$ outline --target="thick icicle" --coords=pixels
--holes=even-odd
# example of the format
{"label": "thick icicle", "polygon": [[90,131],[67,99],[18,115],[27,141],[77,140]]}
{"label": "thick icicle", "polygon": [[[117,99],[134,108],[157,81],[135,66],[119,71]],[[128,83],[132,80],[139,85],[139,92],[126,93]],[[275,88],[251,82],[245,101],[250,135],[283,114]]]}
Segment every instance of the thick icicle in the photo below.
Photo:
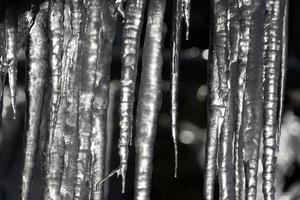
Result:
{"label": "thick icicle", "polygon": [[48,11],[48,3],[44,3],[40,5],[40,10],[35,19],[35,21],[29,33],[29,48],[27,78],[27,93],[26,91],[27,104],[26,115],[27,113],[26,122],[26,126],[25,157],[22,176],[22,186],[21,199],[26,200],[30,199],[30,192],[31,182],[33,171],[36,154],[37,150],[40,126],[42,115],[41,116],[42,109],[45,84],[47,78],[48,68],[48,64],[47,59],[48,53],[47,49],[48,46],[46,34],[47,34],[45,24]]}
{"label": "thick icicle", "polygon": [[110,0],[106,0],[101,2],[101,25],[99,47],[98,59],[96,75],[95,94],[95,99],[93,103],[93,124],[91,142],[92,163],[91,170],[92,183],[91,190],[91,198],[95,200],[99,200],[104,198],[103,188],[97,187],[99,182],[104,179],[105,175],[106,148],[107,134],[107,112],[109,101],[109,91],[110,71],[110,67],[112,56],[112,45],[114,40],[115,30],[115,25],[116,19],[113,15],[109,8],[114,3]]}
{"label": "thick icicle", "polygon": [[79,86],[78,88],[80,70],[79,72],[80,62],[78,56],[79,52],[79,43],[80,39],[79,36],[82,29],[82,12],[81,8],[83,4],[82,0],[73,0],[70,2],[66,1],[65,5],[64,14],[64,27],[65,31],[64,40],[64,45],[63,66],[64,72],[63,90],[66,96],[66,128],[63,136],[64,138],[65,151],[64,160],[64,168],[60,190],[61,196],[62,194],[62,199],[71,200],[74,198],[76,177],[76,167],[78,152],[78,104]]}
{"label": "thick icicle", "polygon": [[12,110],[13,108],[14,119],[16,116],[16,98],[17,78],[17,19],[16,14],[11,10],[13,9],[7,9],[6,14],[6,64],[8,68],[8,78],[10,91]]}
{"label": "thick icicle", "polygon": [[48,151],[49,167],[46,172],[46,188],[44,192],[44,198],[54,200],[61,200],[61,195],[60,190],[62,179],[64,168],[64,157],[65,149],[64,138],[64,134],[66,127],[66,98],[65,94],[60,94],[60,102],[58,110],[56,124],[53,128],[53,133],[52,144]]}
{"label": "thick icicle", "polygon": [[279,151],[279,146],[281,133],[281,129],[282,117],[284,109],[285,86],[286,78],[287,65],[288,37],[288,17],[289,15],[288,10],[289,4],[289,0],[285,0],[285,5],[283,22],[282,37],[282,64],[280,74],[280,89],[279,100],[278,119],[278,132],[276,140],[277,142],[277,151]]}
{"label": "thick icicle", "polygon": [[[107,177],[111,177],[113,174],[122,175],[122,193],[126,192],[125,191],[126,173],[127,167],[127,163],[129,151],[128,149],[129,143],[132,139],[133,108],[135,100],[134,96],[138,62],[139,55],[140,39],[143,22],[144,12],[146,4],[146,0],[129,0],[126,5],[126,20],[124,24],[123,31],[123,35],[122,56],[121,54],[122,62],[121,87],[120,106],[120,136],[118,146],[119,150],[120,162],[120,166]],[[105,180],[104,179],[100,184]]]}
{"label": "thick icicle", "polygon": [[99,34],[101,26],[101,5],[99,0],[91,0],[86,2],[87,14],[87,22],[84,34],[83,58],[83,62],[81,71],[79,103],[79,119],[78,123],[79,133],[79,150],[77,164],[77,175],[75,191],[75,200],[88,199],[90,186],[91,186],[90,173],[92,163],[91,162],[92,158],[91,149],[92,121],[92,116],[93,102],[95,98],[94,90],[95,84],[96,70],[99,57],[98,58],[99,44]]}
{"label": "thick icicle", "polygon": [[223,113],[224,113],[222,105],[219,94],[219,90],[218,83],[219,85],[218,75],[218,71],[216,61],[215,51],[214,51],[213,47],[210,47],[210,57],[208,67],[208,76],[209,78],[208,83],[209,87],[208,108],[208,116],[209,120],[208,124],[207,137],[205,159],[205,166],[204,189],[204,198],[207,200],[214,200],[214,188],[217,166],[217,162],[218,142],[223,121]]}
{"label": "thick icicle", "polygon": [[282,38],[283,20],[284,6],[285,1],[277,0],[267,0],[266,3],[267,15],[268,15],[265,28],[266,28],[265,32],[267,33],[265,60],[264,71],[265,76],[264,79],[264,119],[265,117],[264,126],[264,137],[263,170],[263,190],[264,196],[266,200],[275,200],[275,193],[274,180],[275,176],[276,150],[277,145],[276,136],[278,132],[278,117],[277,119],[279,92],[279,78],[281,66],[282,52]]}
{"label": "thick icicle", "polygon": [[[221,128],[223,121],[223,110],[222,103],[220,95],[219,86],[218,68],[217,61],[216,52],[214,42],[215,44],[215,30],[214,28],[216,23],[214,15],[212,11],[211,16],[211,20],[212,22],[210,26],[209,56],[208,69],[208,81],[207,81],[209,93],[208,92],[207,111],[207,118],[209,119],[208,124],[207,137],[205,157],[205,165],[204,188],[204,200],[214,200],[214,188],[216,176],[217,164],[217,156],[219,139]],[[211,1],[211,7],[213,8],[215,2]]]}
{"label": "thick icicle", "polygon": [[163,23],[165,7],[165,0],[151,0],[149,6],[146,32],[143,56],[143,61],[141,79],[141,84],[139,93],[139,97],[137,109],[136,136],[135,146],[136,144],[136,161],[135,184],[135,191],[134,200],[150,200],[150,195],[151,185],[153,152],[156,130],[157,119],[161,104],[161,74],[163,61],[161,51],[163,40]]}
{"label": "thick icicle", "polygon": [[243,109],[242,126],[240,131],[243,142],[243,161],[244,165],[246,182],[245,181],[246,189],[246,200],[256,200],[257,176],[260,142],[263,129],[263,54],[264,44],[263,40],[264,32],[264,24],[265,4],[259,3],[259,0],[255,0],[254,4],[249,11],[251,14],[251,23],[249,22],[250,27],[249,44],[249,50],[247,58],[247,66],[245,91],[243,105]]}
{"label": "thick icicle", "polygon": [[214,4],[215,26],[215,41],[217,62],[218,68],[219,84],[219,88],[222,104],[224,111],[224,123],[221,130],[219,149],[218,159],[219,167],[219,175],[220,199],[235,199],[235,185],[233,177],[234,177],[233,149],[232,140],[233,142],[233,127],[234,117],[232,111],[233,107],[232,96],[231,92],[229,92],[234,83],[228,80],[232,72],[229,67],[229,33],[227,25],[228,25],[228,4],[226,0],[217,1],[215,0]]}
{"label": "thick icicle", "polygon": [[[62,67],[63,33],[63,0],[51,0],[49,7],[48,19],[49,27],[50,50],[49,55],[51,76],[50,81],[51,89],[50,93],[51,97],[50,104],[49,131],[48,139],[46,149],[46,163],[45,167],[46,173],[46,187],[43,195],[46,199],[48,198],[53,200],[61,198],[60,193],[60,187],[62,175],[63,160],[64,152],[63,137],[62,135],[64,130],[65,116],[64,105],[60,106],[61,96],[61,79]],[[57,125],[58,120],[61,122]],[[58,112],[60,107],[60,113]],[[63,116],[59,115],[63,113]]]}
{"label": "thick icicle", "polygon": [[[49,29],[50,35],[49,33],[50,47],[49,56],[51,73],[50,84],[51,91],[50,92],[51,97],[50,104],[49,130],[48,142],[46,151],[49,152],[51,145],[52,145],[53,133],[57,117],[61,91],[60,92],[61,86],[61,82],[62,54],[63,32],[63,0],[51,0],[49,7],[48,19]],[[46,162],[46,171],[49,166],[49,160],[47,155]]]}

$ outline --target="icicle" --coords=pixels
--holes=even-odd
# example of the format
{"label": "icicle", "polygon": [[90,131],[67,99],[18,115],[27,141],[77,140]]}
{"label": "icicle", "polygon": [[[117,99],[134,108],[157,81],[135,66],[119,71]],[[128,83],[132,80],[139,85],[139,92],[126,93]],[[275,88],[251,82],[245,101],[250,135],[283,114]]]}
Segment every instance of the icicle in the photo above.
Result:
{"label": "icicle", "polygon": [[248,13],[251,14],[251,22],[247,22],[250,26],[250,35],[246,36],[247,40],[249,40],[249,48],[247,54],[247,66],[245,91],[244,98],[243,107],[242,126],[240,132],[242,132],[241,136],[243,141],[243,159],[246,182],[246,200],[256,200],[257,177],[259,154],[260,141],[263,128],[263,57],[263,51],[264,47],[263,38],[264,34],[263,30],[264,24],[265,4],[260,4],[258,0],[253,4],[257,6],[251,5]]}
{"label": "icicle", "polygon": [[149,6],[146,32],[143,56],[143,61],[141,79],[141,83],[137,111],[136,134],[136,161],[135,184],[135,191],[134,200],[150,200],[150,195],[151,186],[153,151],[156,132],[156,125],[161,103],[161,75],[163,60],[161,50],[163,42],[163,23],[165,8],[165,0],[151,0]]}
{"label": "icicle", "polygon": [[264,196],[266,200],[271,200],[275,199],[275,188],[274,186],[276,155],[275,156],[277,144],[276,137],[278,129],[278,121],[277,114],[278,110],[279,82],[279,77],[281,66],[281,60],[282,54],[281,50],[282,46],[282,34],[283,24],[282,22],[284,10],[284,1],[276,0],[267,0],[266,3],[267,13],[269,21],[266,21],[266,29],[265,31],[268,35],[266,43],[267,47],[267,50],[265,54],[265,64],[264,68],[265,72],[264,89],[264,110],[265,114],[264,131],[264,137],[263,170],[263,190]]}
{"label": "icicle", "polygon": [[48,3],[43,3],[40,7],[40,11],[37,15],[34,24],[30,30],[29,49],[28,62],[29,64],[27,72],[27,107],[26,128],[25,157],[22,178],[22,186],[21,199],[26,200],[30,199],[30,192],[31,182],[34,165],[38,144],[40,126],[42,115],[41,116],[44,95],[45,81],[47,76],[48,68],[47,58],[48,54],[47,50],[48,48],[45,23],[47,15],[48,7]]}
{"label": "icicle", "polygon": [[50,107],[49,132],[47,147],[46,152],[46,189],[43,194],[44,198],[48,198],[54,200],[61,198],[60,191],[61,181],[63,173],[64,146],[63,133],[65,129],[65,96],[62,101],[61,81],[62,73],[62,65],[63,43],[63,10],[64,6],[63,4],[63,0],[52,0],[50,1],[48,17],[49,23],[49,28],[50,50],[49,54],[51,74],[50,80],[51,82],[51,87],[50,96],[51,94]]}
{"label": "icicle", "polygon": [[[119,99],[118,95],[120,91],[120,82],[116,80],[110,82],[109,90],[109,101],[107,117],[107,126],[106,147],[106,151],[105,172],[105,177],[107,177],[110,173],[111,159],[112,151],[112,147],[114,139],[114,131],[116,130],[115,125],[116,118],[115,113],[117,112],[116,105],[118,105],[118,100],[116,99]],[[109,181],[108,179],[105,183],[104,188],[104,199],[108,199],[109,193]]]}
{"label": "icicle", "polygon": [[235,184],[236,192],[236,199],[245,199],[245,176],[243,158],[243,137],[244,133],[242,130],[242,119],[244,97],[246,80],[246,74],[248,62],[248,58],[250,39],[250,30],[251,22],[252,6],[248,2],[242,1],[238,1],[238,11],[240,23],[240,37],[238,43],[239,47],[238,64],[238,79],[235,81],[238,83],[236,104],[238,105],[236,110],[237,112],[237,122],[235,136],[235,152],[234,156],[235,168],[235,174],[236,180]]}
{"label": "icicle", "polygon": [[217,64],[218,66],[219,85],[220,96],[224,110],[224,123],[221,130],[219,149],[218,159],[219,167],[219,179],[220,195],[220,199],[235,199],[235,185],[233,177],[234,175],[234,170],[232,142],[233,140],[233,125],[234,118],[232,110],[234,108],[232,104],[232,99],[233,97],[230,91],[233,85],[232,78],[230,82],[229,79],[232,72],[229,67],[229,43],[228,18],[228,6],[227,1],[222,0],[220,1],[214,1],[214,5],[215,25],[215,40]]}
{"label": "icicle", "polygon": [[11,96],[11,103],[13,111],[14,117],[15,120],[16,114],[16,97],[17,77],[17,19],[15,15],[11,9],[6,10],[6,62],[8,69],[8,77]]}
{"label": "icicle", "polygon": [[214,49],[211,44],[210,51],[210,57],[208,67],[208,76],[209,78],[208,83],[209,87],[208,108],[208,114],[209,119],[208,126],[206,147],[205,160],[205,165],[204,188],[204,199],[209,200],[214,200],[214,188],[217,165],[217,161],[218,143],[221,127],[223,122],[223,109],[221,105],[221,101],[219,95],[219,90],[218,83],[219,85],[218,74],[218,70],[216,62],[216,57]]}
{"label": "icicle", "polygon": [[72,0],[72,3],[69,0],[65,1],[64,18],[64,44],[63,67],[64,71],[63,92],[66,96],[66,126],[65,131],[63,136],[64,138],[65,151],[64,160],[64,166],[62,180],[60,190],[63,199],[70,199],[74,199],[76,176],[77,168],[76,168],[78,153],[78,104],[79,86],[78,88],[80,70],[79,72],[79,60],[78,56],[79,52],[79,37],[81,29],[82,19],[81,7],[83,4],[82,0]]}
{"label": "icicle", "polygon": [[182,0],[182,10],[183,10],[182,12],[183,16],[182,16],[184,19],[186,28],[185,37],[186,35],[186,40],[190,39],[189,38],[190,21],[190,14],[191,4],[191,0]]}
{"label": "icicle", "polygon": [[[54,128],[56,124],[56,119],[58,114],[58,110],[61,92],[61,81],[62,55],[63,33],[63,0],[50,0],[49,10],[48,17],[49,31],[50,49],[49,54],[51,74],[50,82],[50,86],[51,90],[50,93],[51,97],[50,104],[49,130],[48,142],[46,151],[49,152],[52,145],[53,140]],[[46,170],[49,166],[49,161],[46,157]]]}
{"label": "icicle", "polygon": [[5,22],[1,22],[0,25],[0,128],[1,126],[2,122],[2,118],[3,100],[4,86],[7,72],[6,57],[6,27]]}
{"label": "icicle", "polygon": [[174,146],[175,160],[174,177],[177,177],[178,159],[177,135],[177,112],[178,106],[177,102],[178,98],[178,88],[179,59],[180,49],[181,37],[182,19],[184,16],[184,12],[187,7],[190,4],[186,4],[185,8],[182,8],[183,5],[182,0],[174,0],[173,3],[173,15],[171,43],[172,46],[171,57],[172,70],[171,75],[171,117],[172,131],[172,135]]}
{"label": "icicle", "polygon": [[282,63],[280,75],[280,85],[279,104],[278,123],[278,132],[276,140],[277,142],[277,151],[279,151],[280,138],[281,134],[281,129],[282,117],[284,109],[284,100],[285,94],[284,96],[285,90],[286,75],[287,67],[287,60],[288,40],[288,14],[289,16],[288,11],[289,0],[285,0],[285,7],[283,19],[283,23],[282,40]]}
{"label": "icicle", "polygon": [[[211,13],[210,35],[209,48],[208,76],[208,81],[207,81],[209,92],[207,104],[208,107],[208,111],[207,115],[209,120],[208,123],[207,137],[205,157],[205,165],[204,188],[204,200],[214,200],[214,188],[217,166],[217,162],[218,142],[221,128],[223,121],[223,113],[222,102],[220,96],[219,85],[218,70],[216,54],[214,43],[215,39],[214,36],[215,32],[214,27],[215,21],[215,17],[213,13]],[[211,6],[212,8],[215,2],[211,1]]]}
{"label": "icicle", "polygon": [[101,26],[101,6],[100,1],[96,0],[92,0],[87,2],[86,1],[87,13],[87,21],[86,28],[84,34],[83,58],[83,62],[81,72],[80,86],[79,105],[79,119],[78,123],[79,131],[79,151],[77,163],[77,175],[75,191],[75,200],[88,199],[90,186],[91,186],[90,173],[92,163],[91,162],[92,158],[91,149],[92,121],[93,102],[95,98],[94,89],[95,86],[96,70],[99,57],[98,58],[99,44],[99,33]]}
{"label": "icicle", "polygon": [[60,104],[58,109],[58,113],[56,124],[54,128],[53,133],[52,144],[48,152],[49,166],[46,173],[46,189],[44,192],[44,198],[54,200],[61,200],[61,195],[60,190],[62,179],[64,167],[64,155],[65,151],[64,136],[64,132],[66,128],[66,101],[65,94],[61,94]]}
{"label": "icicle", "polygon": [[127,163],[129,151],[128,149],[129,143],[132,139],[133,108],[134,102],[134,95],[138,61],[139,55],[140,38],[143,22],[144,12],[146,4],[146,0],[129,0],[126,5],[126,20],[124,24],[123,31],[122,61],[121,89],[120,106],[120,136],[118,146],[119,150],[120,162],[120,166],[116,169],[106,178],[99,183],[100,185],[107,179],[115,174],[122,176],[122,193],[126,192],[125,191],[126,173],[127,167]]}
{"label": "icicle", "polygon": [[114,40],[115,30],[115,25],[116,19],[110,11],[109,7],[112,3],[112,1],[104,0],[101,5],[101,25],[99,47],[98,59],[96,75],[95,95],[95,99],[93,103],[93,130],[91,140],[92,166],[91,165],[92,181],[91,198],[97,200],[103,199],[104,195],[102,188],[97,187],[99,182],[104,179],[105,175],[105,171],[107,131],[107,110],[109,102],[109,91],[110,71],[110,67],[112,56],[112,45]]}

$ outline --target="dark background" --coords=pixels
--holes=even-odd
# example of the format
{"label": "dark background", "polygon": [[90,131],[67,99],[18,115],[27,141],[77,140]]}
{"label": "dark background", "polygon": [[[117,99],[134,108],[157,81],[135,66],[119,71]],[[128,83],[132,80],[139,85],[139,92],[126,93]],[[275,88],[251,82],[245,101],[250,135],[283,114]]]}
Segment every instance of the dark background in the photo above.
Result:
{"label": "dark background", "polygon": [[[180,57],[179,113],[179,159],[178,178],[173,178],[174,170],[174,157],[170,123],[170,38],[172,2],[167,0],[167,8],[165,22],[168,28],[165,40],[163,54],[164,58],[163,75],[163,103],[158,123],[158,129],[155,146],[154,159],[154,165],[151,194],[152,200],[180,200],[187,199],[191,200],[202,199],[204,155],[204,148],[206,133],[206,86],[207,66],[206,62],[209,37],[210,2],[206,0],[192,0],[190,36],[189,42],[184,40],[184,33],[182,39],[182,49]],[[300,163],[297,154],[300,150],[300,130],[296,126],[300,127],[297,115],[300,115],[300,65],[299,61],[300,55],[300,28],[299,24],[300,14],[300,1],[290,0],[289,27],[289,42],[288,65],[285,105],[287,120],[284,120],[281,152],[278,156],[278,191],[279,199],[284,199],[284,195],[288,195],[289,199],[296,199],[300,192],[294,189],[300,178]],[[19,54],[19,66],[18,83],[19,87],[18,98],[18,114],[15,121],[12,117],[11,109],[7,104],[4,109],[3,125],[0,131],[0,200],[12,200],[19,199],[23,150],[24,119],[25,103],[24,91],[25,71],[24,49]],[[121,180],[114,176],[110,180],[109,200],[123,199],[132,199],[133,195],[134,161],[134,145],[132,145],[130,154],[126,193],[121,195]],[[120,77],[121,64],[120,60],[121,30],[121,21],[119,27],[114,46],[111,78],[113,82],[113,86],[117,88]],[[117,168],[119,159],[117,152],[118,126],[118,92],[117,92],[113,119],[114,132],[112,146],[112,158],[111,169]],[[40,199],[42,176],[41,152],[40,152],[35,170],[32,194],[34,199]],[[10,6],[14,6],[17,12],[21,12],[29,6],[31,1],[23,1],[12,1]],[[283,159],[288,160],[284,169],[279,165]],[[9,102],[8,98],[9,92],[5,92],[5,102]],[[43,138],[45,130],[41,126],[41,137]],[[1,14],[4,7],[0,4]]]}

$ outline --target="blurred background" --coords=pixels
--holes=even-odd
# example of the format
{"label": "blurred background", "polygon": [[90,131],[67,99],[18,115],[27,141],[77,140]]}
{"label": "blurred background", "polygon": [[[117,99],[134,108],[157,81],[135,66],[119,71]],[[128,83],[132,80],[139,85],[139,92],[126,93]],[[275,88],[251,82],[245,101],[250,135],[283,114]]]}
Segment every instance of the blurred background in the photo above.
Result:
{"label": "blurred background", "polygon": [[[171,136],[170,115],[170,44],[171,14],[172,8],[171,1],[168,0],[165,21],[167,29],[163,53],[164,60],[163,73],[163,102],[161,112],[159,117],[154,156],[154,165],[151,194],[151,200],[181,200],[185,199],[194,200],[202,199],[203,183],[204,153],[206,137],[206,127],[207,67],[209,32],[210,4],[209,0],[192,0],[190,38],[187,42],[182,36],[182,50],[180,56],[179,114],[179,159],[178,178],[174,178],[174,149]],[[289,29],[289,44],[288,65],[284,115],[282,129],[282,135],[277,164],[277,191],[278,199],[300,199],[300,81],[300,27],[298,23],[300,16],[300,1],[290,0]],[[23,153],[24,121],[25,103],[26,99],[24,91],[25,83],[25,51],[23,48],[19,53],[18,95],[17,118],[13,119],[7,85],[4,99],[3,124],[0,130],[0,200],[15,200],[19,199]],[[111,97],[110,110],[111,150],[111,170],[115,169],[118,165],[119,160],[117,152],[118,128],[118,116],[119,84],[121,64],[120,60],[121,30],[121,22],[119,22],[119,29],[116,35],[113,53],[111,80]],[[106,184],[106,190],[109,191],[108,200],[128,200],[133,198],[134,159],[134,144],[130,149],[130,154],[126,193],[121,195],[121,180],[114,176]],[[42,180],[42,152],[40,148],[34,173],[34,179],[32,192],[33,200],[40,200]],[[43,120],[41,128],[41,148],[45,137],[45,123]],[[258,187],[258,199],[262,199],[261,192],[261,186]],[[16,3],[16,7],[25,6],[25,2],[21,4]],[[263,169],[260,167],[259,178]]]}

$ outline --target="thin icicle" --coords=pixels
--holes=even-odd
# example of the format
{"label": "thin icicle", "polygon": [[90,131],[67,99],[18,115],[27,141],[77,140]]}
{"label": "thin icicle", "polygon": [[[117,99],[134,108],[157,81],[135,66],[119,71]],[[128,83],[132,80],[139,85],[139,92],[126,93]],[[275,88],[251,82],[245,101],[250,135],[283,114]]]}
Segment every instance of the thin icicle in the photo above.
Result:
{"label": "thin icicle", "polygon": [[47,59],[48,53],[47,49],[48,45],[47,41],[45,24],[47,15],[48,7],[48,3],[43,3],[40,7],[40,11],[37,15],[34,24],[31,29],[29,33],[29,49],[28,62],[29,64],[27,72],[27,92],[26,96],[27,100],[26,119],[26,126],[25,157],[22,175],[22,186],[21,199],[26,200],[30,199],[30,194],[31,182],[33,171],[35,159],[37,151],[39,134],[41,120],[42,116],[41,112],[42,112],[43,99],[45,86],[45,81],[47,77],[48,70],[48,64]]}
{"label": "thin icicle", "polygon": [[5,22],[1,22],[0,25],[0,128],[1,126],[2,122],[2,118],[3,100],[4,86],[7,72],[6,57],[6,27]]}
{"label": "thin icicle", "polygon": [[78,123],[79,133],[79,150],[77,164],[77,175],[75,191],[75,200],[88,199],[90,187],[91,186],[90,173],[92,163],[91,162],[92,159],[91,148],[92,122],[93,120],[92,116],[93,102],[95,98],[94,89],[95,85],[96,71],[97,66],[99,57],[98,58],[99,44],[99,33],[101,26],[101,6],[100,1],[96,0],[91,0],[86,2],[87,14],[87,22],[85,31],[83,37],[84,38],[83,42],[85,43],[83,47],[83,62],[81,72],[80,86],[79,105],[79,119]]}
{"label": "thin icicle", "polygon": [[11,9],[7,9],[6,14],[6,62],[8,69],[8,78],[10,91],[12,110],[13,110],[14,118],[15,120],[16,114],[16,97],[17,77],[17,20],[16,15]]}
{"label": "thin icicle", "polygon": [[110,177],[114,175],[114,174],[121,175],[122,179],[122,193],[125,193],[125,188],[127,165],[129,150],[129,144],[132,139],[133,108],[135,100],[134,95],[138,61],[139,55],[140,39],[143,22],[144,12],[146,4],[146,0],[129,0],[126,5],[126,20],[124,24],[123,30],[123,34],[122,55],[121,54],[122,62],[121,87],[120,106],[120,136],[118,144],[120,161],[120,166],[116,169],[106,178],[98,184],[101,184]]}
{"label": "thin icicle", "polygon": [[[179,71],[179,59],[181,39],[182,20],[184,16],[184,12],[187,7],[190,4],[188,4],[183,8],[184,3],[180,0],[173,0],[173,15],[171,43],[172,48],[171,55],[171,63],[172,67],[171,72],[171,115],[172,135],[174,147],[175,161],[174,173],[174,177],[177,177],[178,159],[177,135],[177,131],[178,105],[178,93]],[[188,26],[187,29],[188,31]]]}
{"label": "thin icicle", "polygon": [[282,39],[282,63],[280,75],[280,82],[279,101],[278,121],[278,132],[276,140],[277,144],[277,151],[279,151],[280,138],[281,134],[281,129],[282,117],[284,110],[284,104],[286,76],[287,67],[287,63],[288,43],[288,17],[289,15],[288,10],[289,4],[289,0],[285,0],[285,7],[283,16],[283,20]]}
{"label": "thin icicle", "polygon": [[189,39],[190,19],[191,2],[191,0],[182,0],[182,10],[183,10],[182,12],[185,24],[186,28],[185,37],[186,35],[186,40],[188,40]]}
{"label": "thin icicle", "polygon": [[76,176],[76,166],[78,154],[78,101],[79,89],[78,85],[79,81],[79,73],[80,75],[78,58],[79,50],[79,37],[81,29],[82,19],[81,7],[83,4],[82,0],[72,0],[72,2],[68,1],[65,2],[64,17],[64,27],[65,31],[64,36],[64,52],[63,59],[64,79],[63,90],[66,96],[66,128],[63,136],[64,138],[65,151],[64,160],[64,166],[62,180],[60,190],[63,199],[70,200],[74,199]]}
{"label": "thin icicle", "polygon": [[107,111],[109,103],[109,91],[110,71],[110,67],[112,56],[112,45],[114,40],[116,19],[113,15],[109,8],[114,2],[107,0],[101,2],[101,25],[99,47],[98,59],[96,75],[95,94],[95,99],[93,103],[93,125],[91,141],[91,148],[92,158],[91,175],[92,179],[91,188],[91,198],[95,200],[99,200],[104,198],[104,189],[97,187],[99,182],[104,179],[105,175],[106,150],[107,132]]}
{"label": "thin icicle", "polygon": [[263,54],[264,44],[263,40],[264,32],[264,24],[265,4],[260,4],[258,0],[254,3],[255,7],[251,6],[251,9],[247,12],[251,13],[251,23],[249,22],[250,27],[249,44],[249,50],[247,58],[247,66],[245,91],[243,105],[242,127],[240,131],[243,142],[243,159],[246,182],[245,181],[246,189],[246,200],[255,200],[257,191],[257,176],[260,144],[261,136],[263,129]]}
{"label": "thin icicle", "polygon": [[266,21],[266,29],[265,31],[268,35],[266,43],[267,47],[267,50],[265,54],[265,60],[264,71],[265,75],[264,84],[264,113],[265,117],[264,126],[264,137],[263,170],[263,190],[264,196],[266,200],[275,200],[275,192],[274,181],[275,177],[276,151],[277,144],[276,137],[278,129],[278,121],[277,114],[278,110],[279,88],[279,78],[281,66],[282,52],[282,43],[283,15],[285,7],[284,1],[278,0],[266,0],[267,15],[269,15],[269,21]]}
{"label": "thin icicle", "polygon": [[161,50],[163,42],[163,21],[166,4],[165,0],[151,0],[149,6],[147,22],[147,28],[146,32],[143,56],[143,61],[141,77],[141,83],[137,108],[136,137],[135,146],[136,144],[136,160],[135,183],[135,191],[134,200],[149,200],[150,198],[152,170],[153,151],[156,133],[157,123],[157,119],[161,104],[161,76],[163,60]]}

